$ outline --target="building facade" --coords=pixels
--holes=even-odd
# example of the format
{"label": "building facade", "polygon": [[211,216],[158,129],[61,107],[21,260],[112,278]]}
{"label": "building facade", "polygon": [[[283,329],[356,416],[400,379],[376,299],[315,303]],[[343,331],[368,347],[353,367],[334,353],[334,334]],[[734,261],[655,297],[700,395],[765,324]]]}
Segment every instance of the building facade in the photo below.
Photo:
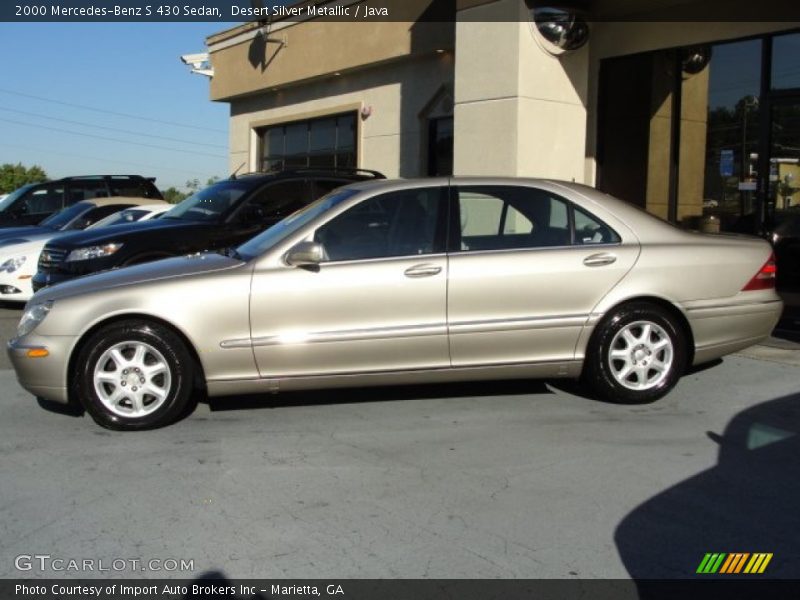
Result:
{"label": "building facade", "polygon": [[[759,232],[768,227],[775,211],[800,205],[800,22],[691,20],[692,15],[727,14],[726,3],[712,1],[645,0],[584,2],[578,14],[588,22],[588,37],[581,47],[568,50],[550,44],[528,0],[458,0],[452,6],[452,19],[443,19],[436,0],[403,0],[405,21],[363,22],[324,20],[253,22],[211,36],[207,41],[213,71],[211,99],[230,103],[230,168],[246,171],[295,166],[332,166],[377,169],[391,177],[438,175],[506,175],[566,179],[590,184],[689,228],[713,215],[723,230]],[[682,20],[669,20],[675,9],[680,4]]]}

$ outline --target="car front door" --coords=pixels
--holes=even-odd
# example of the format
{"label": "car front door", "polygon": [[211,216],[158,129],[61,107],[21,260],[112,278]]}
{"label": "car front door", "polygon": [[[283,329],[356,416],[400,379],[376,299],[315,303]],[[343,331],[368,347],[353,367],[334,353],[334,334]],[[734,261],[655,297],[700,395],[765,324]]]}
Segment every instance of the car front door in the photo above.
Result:
{"label": "car front door", "polygon": [[592,310],[633,265],[639,252],[638,244],[622,244],[619,235],[599,220],[561,197],[544,189],[524,186],[461,186],[453,190],[449,267],[448,318],[452,364],[456,367],[481,365],[573,360],[578,337]]}
{"label": "car front door", "polygon": [[448,188],[430,186],[380,194],[367,198],[321,225],[310,238],[324,246],[324,261],[313,268],[283,266],[254,271],[251,300],[251,327],[255,357],[262,377],[329,375],[448,367],[449,363],[446,317],[447,258],[444,251]]}

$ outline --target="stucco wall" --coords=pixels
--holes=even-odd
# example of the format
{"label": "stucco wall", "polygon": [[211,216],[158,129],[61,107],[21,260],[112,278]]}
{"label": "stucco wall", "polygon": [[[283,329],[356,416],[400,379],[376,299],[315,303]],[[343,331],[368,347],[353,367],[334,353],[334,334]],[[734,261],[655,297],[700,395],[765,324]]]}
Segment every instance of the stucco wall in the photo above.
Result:
{"label": "stucco wall", "polygon": [[327,79],[238,99],[231,100],[230,141],[230,163],[232,171],[245,162],[248,171],[257,167],[255,128],[269,124],[291,121],[367,107],[372,107],[368,118],[359,120],[359,167],[379,170],[390,177],[410,177],[422,175],[424,162],[425,112],[432,99],[449,95],[453,80],[453,59],[451,53],[435,54],[427,56],[410,58],[405,61],[349,73]]}

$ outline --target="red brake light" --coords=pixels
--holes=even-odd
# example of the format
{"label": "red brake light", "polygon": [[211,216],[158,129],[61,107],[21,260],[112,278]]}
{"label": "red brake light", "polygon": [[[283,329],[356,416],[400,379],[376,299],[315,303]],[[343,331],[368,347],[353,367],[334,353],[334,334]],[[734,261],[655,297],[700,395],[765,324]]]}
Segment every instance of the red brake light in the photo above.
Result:
{"label": "red brake light", "polygon": [[777,269],[774,254],[771,254],[768,260],[746,285],[742,289],[742,291],[749,291],[769,289],[774,289],[775,285]]}

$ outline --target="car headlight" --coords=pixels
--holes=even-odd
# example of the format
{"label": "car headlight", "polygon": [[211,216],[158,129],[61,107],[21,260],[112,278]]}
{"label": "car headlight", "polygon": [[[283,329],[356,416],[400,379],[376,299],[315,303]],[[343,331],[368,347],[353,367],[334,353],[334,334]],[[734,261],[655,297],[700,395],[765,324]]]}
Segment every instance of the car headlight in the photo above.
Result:
{"label": "car headlight", "polygon": [[86,247],[77,249],[70,252],[66,259],[66,262],[70,262],[94,259],[109,256],[115,253],[122,247],[123,243],[111,243],[102,245]]}
{"label": "car headlight", "polygon": [[33,331],[45,318],[52,308],[53,301],[47,301],[45,302],[26,306],[17,328],[17,336],[21,337],[26,335]]}
{"label": "car headlight", "polygon": [[0,266],[0,272],[12,273],[18,269],[24,264],[26,260],[26,256],[18,256],[10,258],[4,262]]}

